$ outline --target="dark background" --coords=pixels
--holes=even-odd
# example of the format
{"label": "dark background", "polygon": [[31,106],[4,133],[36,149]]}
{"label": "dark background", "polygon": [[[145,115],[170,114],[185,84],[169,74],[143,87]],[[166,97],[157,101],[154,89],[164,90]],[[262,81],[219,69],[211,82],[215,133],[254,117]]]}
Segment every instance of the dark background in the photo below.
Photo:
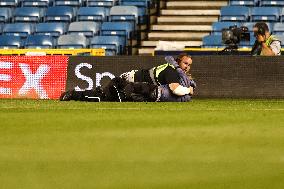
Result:
{"label": "dark background", "polygon": [[[197,88],[195,92],[195,97],[206,98],[284,98],[284,56],[270,57],[232,56],[193,56],[193,64],[191,68],[191,73],[197,84]],[[97,73],[109,72],[117,76],[124,72],[134,69],[149,68],[165,63],[163,56],[124,56],[102,57],[83,57],[74,56],[69,59],[67,80],[66,87],[67,90],[72,89],[77,85],[81,88],[85,88],[88,86],[87,82],[77,78],[75,75],[75,67],[80,63],[88,63],[92,65],[92,69],[84,68],[81,69],[81,73],[84,75],[92,78],[95,86],[96,74]],[[101,83],[104,84],[110,79],[105,76]]]}

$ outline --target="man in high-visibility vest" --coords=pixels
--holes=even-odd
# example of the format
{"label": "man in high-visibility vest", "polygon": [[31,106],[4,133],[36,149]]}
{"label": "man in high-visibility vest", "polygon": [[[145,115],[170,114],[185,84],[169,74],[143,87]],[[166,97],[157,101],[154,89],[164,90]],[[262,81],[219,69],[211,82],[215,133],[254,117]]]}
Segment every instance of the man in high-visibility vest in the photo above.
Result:
{"label": "man in high-visibility vest", "polygon": [[[192,65],[192,57],[184,53],[181,53],[175,60],[177,65],[175,67],[172,62],[167,61],[166,63],[150,69],[134,70],[124,73],[120,76],[130,82],[144,82],[152,84],[166,88],[170,89],[169,95],[174,95],[178,97],[182,97],[186,95],[193,95],[194,87],[194,85],[185,85],[181,84],[181,76],[185,76],[190,69],[191,63]],[[180,74],[179,72],[178,70],[180,70]]]}
{"label": "man in high-visibility vest", "polygon": [[275,35],[271,35],[270,31],[269,33],[269,28],[267,24],[263,22],[259,22],[255,24],[253,28],[254,35],[256,39],[251,52],[252,55],[271,56],[281,55],[281,42]]}

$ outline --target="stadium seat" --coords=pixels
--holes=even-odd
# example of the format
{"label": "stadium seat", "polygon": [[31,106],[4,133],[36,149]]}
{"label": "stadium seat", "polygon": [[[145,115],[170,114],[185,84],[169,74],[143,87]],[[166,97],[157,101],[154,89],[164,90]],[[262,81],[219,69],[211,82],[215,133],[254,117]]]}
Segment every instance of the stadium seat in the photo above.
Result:
{"label": "stadium seat", "polygon": [[74,34],[83,35],[87,37],[92,37],[98,33],[100,29],[100,24],[95,22],[89,21],[81,21],[77,22],[73,22],[69,25],[68,32],[70,34]]}
{"label": "stadium seat", "polygon": [[53,1],[54,0],[21,0],[21,5],[25,7],[46,7],[51,6],[51,5]]}
{"label": "stadium seat", "polygon": [[284,23],[275,23],[273,27],[273,34],[278,35],[284,35]]}
{"label": "stadium seat", "polygon": [[251,21],[255,22],[262,21],[270,21],[275,22],[279,21],[280,9],[277,7],[253,7],[251,11]]}
{"label": "stadium seat", "polygon": [[16,8],[14,12],[14,19],[13,17],[14,22],[39,22],[41,21],[44,14],[43,11],[45,11],[41,8],[35,7],[19,7],[21,8]]}
{"label": "stadium seat", "polygon": [[146,21],[147,15],[150,15],[150,11],[151,1],[149,0],[121,0],[119,4],[119,5],[130,6],[136,6],[138,9],[138,16],[140,17],[139,21],[141,22],[139,23],[145,23]]}
{"label": "stadium seat", "polygon": [[4,35],[0,35],[0,48],[3,49],[16,49],[21,48],[22,44],[22,42],[21,37],[17,36]]}
{"label": "stadium seat", "polygon": [[12,16],[11,9],[9,8],[0,8],[0,23],[10,22]]}
{"label": "stadium seat", "polygon": [[26,37],[34,32],[34,25],[30,23],[9,23],[11,24],[6,24],[4,25],[3,34],[6,35],[11,35],[23,37],[23,38]]}
{"label": "stadium seat", "polygon": [[57,48],[63,49],[65,48],[70,49],[74,49],[87,48],[88,46],[88,40],[85,36],[81,35],[71,34],[67,34],[69,35],[61,35],[58,39],[57,44]]}
{"label": "stadium seat", "polygon": [[227,28],[231,27],[229,26],[233,26],[237,25],[235,26],[240,27],[240,22],[215,22],[214,24],[213,22],[212,29],[212,33],[215,35],[221,35],[222,33],[222,29]]}
{"label": "stadium seat", "polygon": [[230,5],[235,6],[237,5],[238,7],[238,5],[243,6],[256,6],[258,1],[259,0],[230,0]]}
{"label": "stadium seat", "polygon": [[75,9],[74,11],[73,7],[65,6],[57,6],[53,7],[49,7],[46,12],[45,19],[46,22],[54,21],[58,21],[69,22],[73,21],[75,17]]}
{"label": "stadium seat", "polygon": [[90,48],[101,48],[105,49],[106,55],[109,56],[121,54],[124,46],[123,40],[118,36],[96,36],[92,38],[90,42]]}
{"label": "stadium seat", "polygon": [[55,7],[56,6],[74,6],[78,7],[82,5],[82,0],[54,0]]}
{"label": "stadium seat", "polygon": [[107,20],[106,11],[107,10],[103,7],[80,7],[77,14],[77,20],[80,21],[101,21],[99,22],[105,21]]}
{"label": "stadium seat", "polygon": [[52,36],[44,35],[29,35],[25,41],[24,47],[26,48],[41,49],[47,49],[54,48],[55,46],[54,38],[50,37]]}
{"label": "stadium seat", "polygon": [[132,23],[126,22],[103,22],[101,26],[101,35],[113,35],[125,37],[128,39],[130,39],[132,36],[132,32],[134,31],[134,27]]}
{"label": "stadium seat", "polygon": [[226,6],[221,8],[221,15],[220,20],[223,21],[248,21],[249,17],[249,8],[244,6]]}
{"label": "stadium seat", "polygon": [[137,25],[138,21],[138,8],[134,6],[113,6],[110,10],[110,20],[113,21],[134,21]]}
{"label": "stadium seat", "polygon": [[284,5],[284,1],[282,0],[260,0],[260,6],[283,6]]}
{"label": "stadium seat", "polygon": [[0,2],[0,6],[3,7],[3,6],[16,7],[18,5],[18,1],[20,0],[1,0]]}
{"label": "stadium seat", "polygon": [[284,48],[284,35],[278,35],[277,37],[281,42],[281,47]]}
{"label": "stadium seat", "polygon": [[92,6],[97,7],[111,7],[116,5],[117,4],[117,0],[87,0],[86,2],[88,7]]}
{"label": "stadium seat", "polygon": [[202,47],[207,48],[217,48],[224,47],[223,43],[222,42],[222,36],[220,35],[208,35],[204,37],[203,38],[203,43]]}
{"label": "stadium seat", "polygon": [[35,27],[35,33],[33,34],[40,35],[49,35],[53,37],[59,37],[61,35],[65,34],[67,32],[68,24],[63,22],[50,22],[46,23],[38,23]]}

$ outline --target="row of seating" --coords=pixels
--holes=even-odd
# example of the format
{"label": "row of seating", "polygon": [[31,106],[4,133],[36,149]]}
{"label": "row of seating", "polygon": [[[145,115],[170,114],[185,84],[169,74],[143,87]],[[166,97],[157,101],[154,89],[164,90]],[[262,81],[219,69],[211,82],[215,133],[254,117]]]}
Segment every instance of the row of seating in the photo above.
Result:
{"label": "row of seating", "polygon": [[31,7],[19,7],[14,10],[11,8],[0,8],[0,22],[8,23],[11,22],[49,22],[53,21],[70,22],[77,20],[78,21],[100,21],[115,20],[132,21],[138,24],[138,20],[143,21],[144,14],[139,14],[138,8],[135,6],[115,6],[111,7],[109,13],[106,8],[102,7],[81,7],[77,9],[73,7],[65,6],[56,6],[54,7],[50,7],[46,9],[45,8]]}
{"label": "row of seating", "polygon": [[116,0],[1,0],[0,5],[1,6],[8,6],[12,7],[23,6],[36,6],[40,7],[57,6],[65,5],[72,6],[112,6],[118,1]]}
{"label": "row of seating", "polygon": [[227,7],[222,7],[221,10],[220,21],[240,21],[245,22],[249,21],[253,22],[262,21],[275,22],[284,21],[284,8],[276,7],[256,7],[236,6],[225,6]]}
{"label": "row of seating", "polygon": [[49,35],[55,38],[67,33],[71,34],[74,33],[82,35],[86,37],[92,37],[101,33],[109,32],[109,34],[118,35],[130,39],[132,34],[134,31],[134,25],[129,22],[102,22],[104,23],[85,21],[80,22],[73,22],[69,24],[60,22],[40,23],[36,24],[28,23],[13,23],[2,25],[0,25],[0,34],[7,35],[12,35],[19,36],[24,38],[31,34],[40,34]]}
{"label": "row of seating", "polygon": [[120,37],[116,36],[95,36],[89,39],[82,35],[70,34],[62,35],[57,39],[51,37],[47,35],[28,35],[26,39],[22,39],[18,36],[0,35],[0,48],[5,49],[19,49],[23,48],[34,49],[55,49],[53,48],[62,49],[69,49],[92,48],[101,48],[105,49],[107,55],[115,55],[120,53],[123,49],[123,42]]}
{"label": "row of seating", "polygon": [[230,0],[230,5],[236,5],[253,6],[282,6],[284,5],[284,1],[282,0]]}

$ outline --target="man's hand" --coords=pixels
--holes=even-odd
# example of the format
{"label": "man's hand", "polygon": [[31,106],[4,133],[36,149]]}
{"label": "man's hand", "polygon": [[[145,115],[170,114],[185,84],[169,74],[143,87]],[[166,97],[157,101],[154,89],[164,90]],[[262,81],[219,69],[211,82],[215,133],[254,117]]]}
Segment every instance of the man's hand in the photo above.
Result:
{"label": "man's hand", "polygon": [[259,43],[264,42],[265,42],[265,40],[264,36],[260,35],[257,35],[257,40]]}
{"label": "man's hand", "polygon": [[190,93],[190,95],[193,95],[194,91],[194,88],[193,87],[189,87]]}

